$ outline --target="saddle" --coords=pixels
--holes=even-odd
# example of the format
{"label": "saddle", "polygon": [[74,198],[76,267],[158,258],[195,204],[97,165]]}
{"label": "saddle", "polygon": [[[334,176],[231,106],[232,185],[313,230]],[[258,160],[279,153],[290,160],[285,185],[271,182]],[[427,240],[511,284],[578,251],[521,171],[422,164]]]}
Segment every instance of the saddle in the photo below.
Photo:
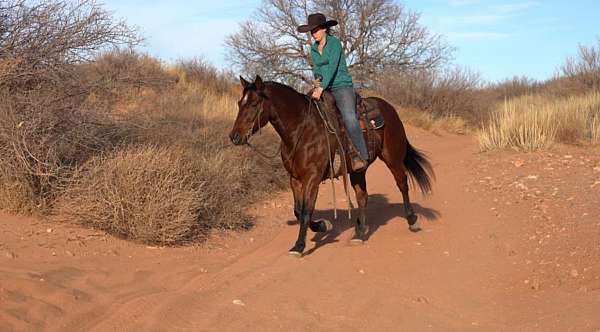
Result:
{"label": "saddle", "polygon": [[359,119],[359,123],[363,131],[381,129],[384,125],[384,119],[379,109],[375,107],[370,107],[357,92],[356,97],[357,102],[356,104],[357,118]]}
{"label": "saddle", "polygon": [[[342,116],[336,106],[334,97],[329,93],[324,93],[319,103],[319,109],[323,114],[321,115],[328,127],[341,137],[344,150],[349,152],[351,155],[358,154],[347,133]],[[365,141],[371,155],[372,145],[377,143],[373,141],[375,134],[369,132],[381,129],[384,125],[384,119],[379,109],[364,99],[357,93],[356,96],[356,116],[358,120],[365,137]]]}
{"label": "saddle", "polygon": [[[363,131],[381,129],[384,125],[384,119],[379,109],[373,105],[370,105],[356,92],[356,116],[359,121],[360,126]],[[325,113],[327,121],[329,125],[337,127],[338,125],[343,128],[344,125],[341,114],[335,104],[335,100],[332,95],[328,93],[324,93],[319,104],[321,106],[321,110]]]}

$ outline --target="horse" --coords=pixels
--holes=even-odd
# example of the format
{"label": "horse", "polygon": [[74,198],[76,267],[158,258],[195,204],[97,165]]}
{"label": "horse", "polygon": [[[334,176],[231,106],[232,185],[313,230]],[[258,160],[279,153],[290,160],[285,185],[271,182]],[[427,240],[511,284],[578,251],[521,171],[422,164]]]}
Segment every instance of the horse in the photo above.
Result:
{"label": "horse", "polygon": [[[263,80],[258,74],[252,83],[240,76],[240,81],[243,89],[242,96],[238,103],[238,113],[229,136],[234,145],[248,144],[249,138],[263,127],[270,123],[281,139],[280,152],[283,165],[288,173],[294,200],[294,214],[299,224],[298,238],[289,252],[290,256],[301,257],[305,248],[306,237],[308,228],[315,232],[325,232],[331,229],[331,224],[325,220],[311,221],[318,193],[319,184],[328,177],[330,170],[330,158],[335,151],[328,143],[336,141],[334,135],[327,130],[321,116],[309,97],[284,84]],[[392,173],[403,198],[405,214],[410,230],[415,232],[420,230],[417,217],[410,202],[408,181],[409,177],[412,183],[416,182],[425,195],[431,191],[431,179],[434,175],[431,165],[424,154],[412,147],[407,138],[404,127],[394,107],[379,97],[369,97],[362,100],[371,108],[378,108],[384,119],[385,124],[382,128],[368,132],[377,144],[370,146],[368,166],[378,157],[384,162]],[[365,169],[350,172],[349,176],[351,185],[355,192],[359,212],[351,243],[362,243],[365,239],[368,231],[366,213],[368,197]],[[332,100],[333,96],[325,92],[321,98]],[[346,163],[350,166],[350,161],[347,157]]]}

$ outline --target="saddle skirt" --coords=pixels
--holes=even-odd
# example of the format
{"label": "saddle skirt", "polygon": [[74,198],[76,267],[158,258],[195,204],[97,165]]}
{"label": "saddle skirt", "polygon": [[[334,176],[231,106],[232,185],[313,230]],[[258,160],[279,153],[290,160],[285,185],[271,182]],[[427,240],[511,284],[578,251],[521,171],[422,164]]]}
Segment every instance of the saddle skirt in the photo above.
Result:
{"label": "saddle skirt", "polygon": [[370,129],[376,130],[382,128],[384,125],[384,119],[379,109],[375,107],[368,107],[367,103],[365,103],[362,97],[357,93],[356,96],[357,103],[356,108],[357,116],[359,120],[359,123],[363,131]]}

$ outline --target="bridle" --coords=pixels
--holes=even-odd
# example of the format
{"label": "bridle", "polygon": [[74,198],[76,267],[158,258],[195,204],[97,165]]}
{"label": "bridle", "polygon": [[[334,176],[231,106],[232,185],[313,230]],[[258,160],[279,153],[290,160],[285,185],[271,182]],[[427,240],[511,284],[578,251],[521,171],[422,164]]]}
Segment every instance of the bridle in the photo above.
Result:
{"label": "bridle", "polygon": [[[260,107],[253,121],[251,126],[246,135],[246,145],[248,146],[260,156],[267,160],[276,158],[277,156],[281,154],[281,145],[274,154],[268,155],[260,150],[255,146],[250,143],[250,139],[252,135],[252,131],[255,126],[258,126],[259,135],[262,133],[260,124],[261,115],[264,110],[263,105],[264,99],[267,96],[262,96],[260,103],[258,103],[256,107]],[[282,157],[282,162],[285,163],[291,160],[295,157],[297,147],[302,138],[303,133],[305,132],[305,128],[308,116],[309,115],[314,101],[311,98],[307,96],[309,104],[308,107],[304,109],[303,115],[303,119],[301,125],[300,135],[294,144],[292,151],[285,160]],[[275,167],[277,165],[271,165]],[[293,163],[292,166],[293,169]]]}

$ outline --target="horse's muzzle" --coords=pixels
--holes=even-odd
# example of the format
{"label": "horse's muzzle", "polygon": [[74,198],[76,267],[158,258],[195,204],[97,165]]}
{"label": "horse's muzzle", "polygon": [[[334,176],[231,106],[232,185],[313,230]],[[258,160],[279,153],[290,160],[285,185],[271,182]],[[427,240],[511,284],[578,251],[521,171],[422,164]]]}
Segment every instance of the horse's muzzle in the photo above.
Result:
{"label": "horse's muzzle", "polygon": [[242,138],[240,134],[236,132],[233,132],[229,134],[230,139],[234,145],[240,145],[244,142],[242,142]]}

